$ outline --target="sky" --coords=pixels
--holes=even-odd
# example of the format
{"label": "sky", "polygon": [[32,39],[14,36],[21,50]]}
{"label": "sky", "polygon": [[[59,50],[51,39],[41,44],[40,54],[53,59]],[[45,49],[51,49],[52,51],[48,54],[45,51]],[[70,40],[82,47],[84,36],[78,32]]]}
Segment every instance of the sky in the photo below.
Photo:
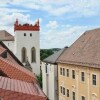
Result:
{"label": "sky", "polygon": [[34,24],[38,18],[40,21],[40,48],[62,48],[68,46],[69,46],[86,31],[89,30],[93,29],[98,28],[100,27],[100,0],[0,0],[0,30],[6,30],[12,34],[13,36],[14,34],[14,23],[17,18],[21,24],[26,23]]}

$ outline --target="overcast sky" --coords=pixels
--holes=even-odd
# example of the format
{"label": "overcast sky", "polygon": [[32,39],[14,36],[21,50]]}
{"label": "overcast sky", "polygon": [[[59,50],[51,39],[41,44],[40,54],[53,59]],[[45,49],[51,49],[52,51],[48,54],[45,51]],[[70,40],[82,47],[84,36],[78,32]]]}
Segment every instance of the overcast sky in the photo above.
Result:
{"label": "overcast sky", "polygon": [[40,47],[43,48],[62,48],[66,46],[70,46],[84,31],[100,27],[100,0],[0,0],[0,29],[2,29],[6,30],[12,34],[14,35],[13,25],[16,18],[18,18],[20,23],[29,23],[34,24],[34,22],[38,19],[39,19],[41,23],[40,24],[41,29],[40,34]]}

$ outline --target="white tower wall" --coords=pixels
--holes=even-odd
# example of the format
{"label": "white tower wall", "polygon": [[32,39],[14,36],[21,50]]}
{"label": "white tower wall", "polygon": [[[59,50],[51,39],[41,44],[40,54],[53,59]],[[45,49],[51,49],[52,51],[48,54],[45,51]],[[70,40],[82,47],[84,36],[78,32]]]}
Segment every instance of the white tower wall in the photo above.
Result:
{"label": "white tower wall", "polygon": [[[39,31],[34,31],[24,30],[26,31],[20,30],[16,30],[15,33],[15,55],[19,58],[20,62],[22,59],[21,54],[22,56],[21,51],[22,53],[22,48],[25,47],[27,51],[27,54],[28,60],[31,65],[32,69],[35,74],[40,74],[40,50],[39,46],[40,48],[39,41]],[[31,63],[31,48],[34,47],[36,51],[36,62]],[[24,36],[24,33],[26,33],[26,36]],[[30,36],[30,33],[32,33],[32,36]]]}

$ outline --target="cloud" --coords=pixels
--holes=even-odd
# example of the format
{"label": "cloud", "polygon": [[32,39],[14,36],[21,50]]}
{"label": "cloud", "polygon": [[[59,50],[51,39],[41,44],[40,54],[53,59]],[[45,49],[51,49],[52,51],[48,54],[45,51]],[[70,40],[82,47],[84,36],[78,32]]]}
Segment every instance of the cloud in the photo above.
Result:
{"label": "cloud", "polygon": [[42,31],[41,36],[40,35],[41,39],[40,37],[41,48],[53,48],[58,47],[63,48],[63,47],[71,45],[82,33],[88,29],[91,29],[91,25],[90,27],[86,26],[82,26],[76,25],[77,26],[67,25],[61,25],[63,26],[59,26],[56,30],[49,29],[47,30],[46,28],[46,31]]}
{"label": "cloud", "polygon": [[10,5],[15,5],[20,6],[26,8],[44,11],[48,12],[50,15],[55,16],[61,16],[67,14],[72,13],[76,15],[81,17],[82,16],[86,17],[91,16],[95,16],[99,13],[100,9],[100,0],[4,0],[0,5],[3,6],[4,4],[7,5],[12,4]]}
{"label": "cloud", "polygon": [[54,29],[58,27],[58,22],[56,21],[49,21],[49,22],[46,26],[47,28]]}
{"label": "cloud", "polygon": [[14,34],[13,26],[16,19],[18,18],[20,23],[25,23],[25,22],[29,23],[33,23],[30,19],[30,15],[26,14],[28,15],[26,15],[19,13],[13,13],[11,14],[1,15],[0,22],[1,22],[0,25],[0,29],[2,29],[6,30],[12,34]]}
{"label": "cloud", "polygon": [[81,0],[36,0],[38,1],[34,0],[27,0],[29,1],[25,0],[20,0],[22,1],[18,0],[12,0],[14,1],[10,3],[14,4],[19,5],[33,9],[36,9],[46,11],[50,14],[55,16],[59,16],[69,13],[73,13],[80,14],[80,16],[86,16],[84,17],[88,16],[92,16],[97,15],[100,10],[100,0],[83,0],[85,1]]}
{"label": "cloud", "polygon": [[[88,26],[89,24],[89,22],[87,26],[83,26],[87,23],[82,23],[77,21],[77,22],[73,23],[71,18],[82,17],[90,17],[94,18],[94,16],[100,16],[100,12],[99,14],[100,8],[100,0],[2,0],[0,3],[0,29],[4,29],[13,34],[14,33],[13,29],[13,25],[16,18],[18,18],[21,24],[22,23],[34,23],[34,18],[39,17],[40,22],[42,23],[41,26],[40,38],[41,44],[41,48],[46,48],[59,47],[63,47],[67,45],[69,45],[79,37],[84,31],[92,28],[96,26]],[[69,21],[67,22],[67,19],[69,16],[71,20]],[[79,25],[75,23],[79,22]],[[70,24],[69,24],[68,22],[70,22]],[[58,20],[60,21],[57,21]]]}

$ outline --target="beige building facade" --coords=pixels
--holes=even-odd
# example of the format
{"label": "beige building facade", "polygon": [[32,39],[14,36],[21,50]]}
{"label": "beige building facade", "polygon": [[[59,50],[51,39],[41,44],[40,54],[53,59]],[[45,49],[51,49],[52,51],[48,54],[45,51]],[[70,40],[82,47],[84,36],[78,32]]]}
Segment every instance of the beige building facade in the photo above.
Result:
{"label": "beige building facade", "polygon": [[58,75],[59,91],[59,100],[100,100],[100,70],[98,69],[88,67],[84,66],[78,66],[74,65],[64,64],[59,63],[58,66]]}
{"label": "beige building facade", "polygon": [[59,100],[100,100],[100,28],[96,29],[95,29],[87,31],[78,39],[67,49],[65,50],[64,51],[57,60],[58,66],[58,80],[59,96]]}

